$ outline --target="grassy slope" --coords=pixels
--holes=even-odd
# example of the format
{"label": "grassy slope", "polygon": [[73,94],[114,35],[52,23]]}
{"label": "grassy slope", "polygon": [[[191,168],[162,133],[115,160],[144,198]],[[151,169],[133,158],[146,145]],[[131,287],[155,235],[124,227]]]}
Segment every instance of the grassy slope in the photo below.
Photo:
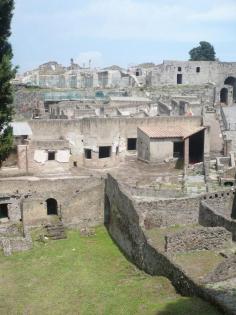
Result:
{"label": "grassy slope", "polygon": [[177,315],[214,315],[219,314],[215,309],[206,303],[196,298],[183,298],[176,294],[174,289],[168,280],[162,277],[152,277],[141,272],[128,262],[113,243],[104,228],[100,226],[97,230],[96,235],[88,238],[79,236],[78,232],[72,231],[68,233],[69,239],[60,241],[52,241],[45,244],[35,242],[34,250],[7,257],[0,256],[0,314],[28,314],[73,314],[88,315],[92,314],[123,315],[149,314],[162,315],[172,314]]}

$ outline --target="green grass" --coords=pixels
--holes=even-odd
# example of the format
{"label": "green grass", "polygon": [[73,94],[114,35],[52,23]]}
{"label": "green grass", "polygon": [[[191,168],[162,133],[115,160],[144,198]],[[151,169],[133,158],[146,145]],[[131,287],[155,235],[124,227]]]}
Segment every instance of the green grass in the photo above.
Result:
{"label": "green grass", "polygon": [[112,241],[104,228],[99,226],[96,231],[96,235],[89,237],[81,237],[77,231],[68,231],[68,240],[50,241],[45,244],[36,242],[33,250],[8,257],[0,256],[0,314],[18,315],[57,314],[102,315],[171,315],[214,315],[219,314],[213,307],[197,298],[185,298],[178,295],[169,281],[162,277],[152,277],[140,271],[133,265],[127,261]]}

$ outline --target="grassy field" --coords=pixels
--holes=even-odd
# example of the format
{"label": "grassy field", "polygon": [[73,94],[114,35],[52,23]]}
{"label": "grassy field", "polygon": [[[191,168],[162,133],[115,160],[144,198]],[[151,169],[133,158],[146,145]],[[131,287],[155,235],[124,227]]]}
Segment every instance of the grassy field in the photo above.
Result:
{"label": "grassy field", "polygon": [[89,237],[81,237],[77,231],[68,231],[68,240],[50,241],[46,244],[35,242],[34,250],[7,257],[0,256],[0,314],[19,315],[75,314],[86,315],[147,315],[151,314],[160,315],[215,315],[220,314],[210,305],[197,298],[185,298],[178,295],[168,280],[162,277],[152,277],[140,271],[128,261],[124,257],[112,241],[104,228],[99,226],[96,231],[96,235]]}

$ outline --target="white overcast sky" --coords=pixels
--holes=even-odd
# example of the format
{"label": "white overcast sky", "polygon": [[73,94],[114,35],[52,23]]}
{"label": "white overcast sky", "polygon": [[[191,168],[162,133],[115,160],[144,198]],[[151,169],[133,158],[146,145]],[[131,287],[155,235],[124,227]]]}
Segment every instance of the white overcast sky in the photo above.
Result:
{"label": "white overcast sky", "polygon": [[90,58],[93,66],[103,66],[116,64],[127,67],[129,65],[144,62],[153,62],[158,63],[165,59],[188,60],[188,50],[198,45],[199,41],[203,40],[211,42],[214,46],[218,58],[223,61],[236,61],[236,0],[133,0],[15,0],[15,9],[12,27],[12,35],[11,40],[14,51],[14,63],[20,66],[20,70],[24,71],[36,67],[40,64],[53,59],[67,66],[71,57],[78,62],[87,64]]}

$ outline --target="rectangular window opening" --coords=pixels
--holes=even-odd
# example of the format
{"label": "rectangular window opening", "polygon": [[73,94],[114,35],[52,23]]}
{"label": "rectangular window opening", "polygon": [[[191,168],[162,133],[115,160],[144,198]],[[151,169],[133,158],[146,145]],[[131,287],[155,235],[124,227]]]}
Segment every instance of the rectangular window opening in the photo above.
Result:
{"label": "rectangular window opening", "polygon": [[99,159],[106,158],[107,158],[111,156],[111,146],[100,146],[99,149]]}
{"label": "rectangular window opening", "polygon": [[55,151],[48,151],[48,160],[55,160]]}
{"label": "rectangular window opening", "polygon": [[200,73],[200,67],[196,67],[196,72],[199,73]]}
{"label": "rectangular window opening", "polygon": [[117,146],[116,149],[116,155],[120,154],[119,153],[119,146]]}
{"label": "rectangular window opening", "polygon": [[177,74],[177,84],[182,84],[182,74]]}
{"label": "rectangular window opening", "polygon": [[8,204],[0,204],[0,219],[7,218],[8,218]]}
{"label": "rectangular window opening", "polygon": [[136,150],[136,148],[137,138],[128,138],[127,141],[127,150],[131,151],[132,150]]}
{"label": "rectangular window opening", "polygon": [[178,71],[181,72],[182,70],[182,68],[180,67],[178,67]]}
{"label": "rectangular window opening", "polygon": [[84,149],[84,154],[86,159],[92,159],[92,150],[90,149]]}

